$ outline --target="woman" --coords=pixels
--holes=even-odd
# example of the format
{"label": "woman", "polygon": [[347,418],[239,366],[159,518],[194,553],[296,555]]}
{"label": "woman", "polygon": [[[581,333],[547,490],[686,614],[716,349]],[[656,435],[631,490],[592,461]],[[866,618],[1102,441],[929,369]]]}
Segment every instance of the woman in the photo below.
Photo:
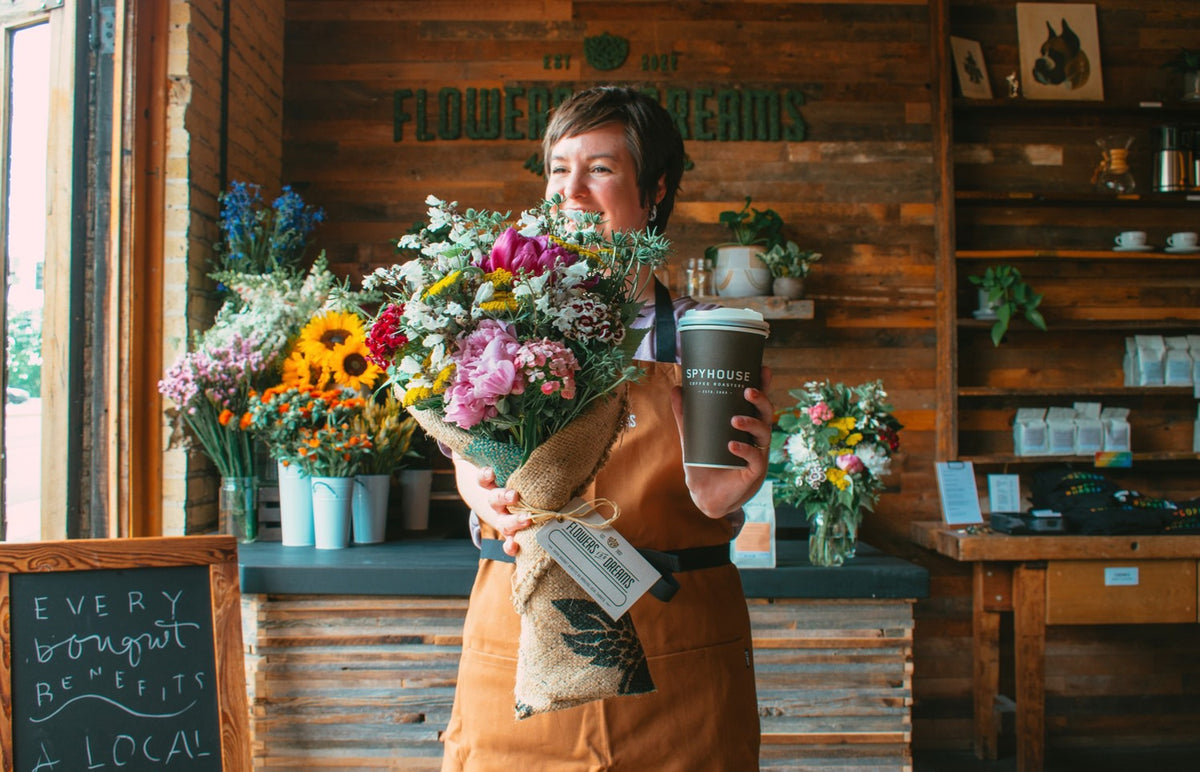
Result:
{"label": "woman", "polygon": [[[621,515],[615,527],[638,548],[662,551],[717,554],[722,557],[685,566],[673,575],[681,587],[667,603],[647,594],[629,612],[644,647],[656,692],[602,700],[517,721],[512,715],[519,619],[509,600],[513,566],[499,559],[482,559],[470,602],[453,713],[445,735],[444,770],[729,770],[741,772],[758,768],[759,733],[748,615],[737,569],[728,562],[728,544],[741,517],[741,506],[758,490],[765,476],[773,408],[765,393],[770,377],[764,368],[763,389],[747,389],[745,395],[759,415],[733,417],[731,425],[752,435],[755,443],[730,442],[729,451],[748,462],[741,470],[686,467],[682,465],[680,375],[675,321],[695,301],[671,299],[661,284],[646,281],[645,308],[636,326],[651,326],[636,355],[647,375],[629,389],[630,421],[585,498],[606,497],[619,504]],[[547,174],[546,198],[560,193],[563,208],[599,212],[610,230],[665,229],[683,172],[683,142],[669,114],[649,96],[632,89],[597,87],[577,94],[556,109],[543,143]],[[515,491],[495,487],[493,473],[454,456],[459,493],[480,520],[481,537],[513,556],[518,548],[512,536],[530,524],[524,515],[508,512],[519,499]]]}

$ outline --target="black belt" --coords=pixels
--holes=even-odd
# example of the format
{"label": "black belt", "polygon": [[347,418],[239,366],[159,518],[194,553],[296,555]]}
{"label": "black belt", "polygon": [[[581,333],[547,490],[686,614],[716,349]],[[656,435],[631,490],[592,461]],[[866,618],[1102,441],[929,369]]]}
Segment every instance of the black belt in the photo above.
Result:
{"label": "black belt", "polygon": [[[706,546],[669,551],[661,551],[639,548],[638,552],[661,574],[661,578],[649,588],[649,592],[663,602],[669,601],[679,589],[679,582],[673,577],[673,573],[705,569],[727,565],[731,562],[728,544]],[[503,552],[503,540],[483,538],[481,542],[481,559],[486,559],[514,564],[515,558]]]}

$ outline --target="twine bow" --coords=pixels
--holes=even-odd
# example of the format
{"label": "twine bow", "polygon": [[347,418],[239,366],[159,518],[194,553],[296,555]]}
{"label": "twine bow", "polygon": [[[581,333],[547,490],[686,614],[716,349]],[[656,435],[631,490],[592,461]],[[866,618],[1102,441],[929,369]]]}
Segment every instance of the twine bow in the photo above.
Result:
{"label": "twine bow", "polygon": [[[598,530],[611,526],[620,516],[620,508],[615,502],[607,498],[602,497],[587,501],[580,501],[574,506],[562,511],[547,510],[519,503],[510,508],[510,512],[529,515],[530,523],[537,524],[553,519],[559,522],[567,520]],[[606,508],[612,513],[602,522],[597,523],[584,519],[593,511],[599,513]]]}

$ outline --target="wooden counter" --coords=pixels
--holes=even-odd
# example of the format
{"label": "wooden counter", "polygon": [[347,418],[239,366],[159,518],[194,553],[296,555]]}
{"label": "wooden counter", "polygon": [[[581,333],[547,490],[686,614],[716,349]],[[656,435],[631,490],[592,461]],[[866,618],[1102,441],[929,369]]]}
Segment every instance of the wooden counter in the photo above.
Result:
{"label": "wooden counter", "polygon": [[[437,770],[441,755],[440,733],[448,721],[455,683],[463,620],[479,554],[468,541],[447,540],[395,542],[328,552],[266,543],[241,546],[243,610],[255,769],[372,768]],[[762,764],[781,771],[837,763],[875,770],[911,770],[912,604],[929,593],[927,570],[861,545],[859,556],[838,569],[808,566],[805,542],[784,542],[779,549],[779,568],[742,570],[751,617],[763,738]]]}
{"label": "wooden counter", "polygon": [[1043,768],[1045,750],[1045,650],[1047,625],[1092,624],[1192,623],[1198,622],[1197,562],[1200,558],[1200,536],[1017,536],[945,526],[942,522],[915,522],[910,533],[915,542],[948,557],[973,564],[972,618],[974,671],[973,679],[975,751],[980,758],[997,757],[1000,656],[1000,614],[1013,613],[1017,750],[1017,769],[1030,772]]}

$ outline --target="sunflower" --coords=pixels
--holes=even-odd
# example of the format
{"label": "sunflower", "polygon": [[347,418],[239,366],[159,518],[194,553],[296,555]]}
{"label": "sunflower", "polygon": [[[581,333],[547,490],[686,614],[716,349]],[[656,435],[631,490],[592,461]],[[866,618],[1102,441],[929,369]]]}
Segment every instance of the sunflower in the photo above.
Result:
{"label": "sunflower", "polygon": [[323,389],[330,385],[332,377],[327,365],[310,357],[297,346],[283,362],[281,378],[283,387],[309,387],[317,389]]}
{"label": "sunflower", "polygon": [[330,352],[326,361],[335,382],[356,391],[372,387],[382,374],[382,370],[369,359],[369,351],[363,336],[357,336],[339,345]]}
{"label": "sunflower", "polygon": [[338,346],[353,338],[365,338],[366,333],[362,319],[357,314],[334,311],[327,311],[313,318],[301,332],[297,344],[298,348],[312,359],[318,361]]}

